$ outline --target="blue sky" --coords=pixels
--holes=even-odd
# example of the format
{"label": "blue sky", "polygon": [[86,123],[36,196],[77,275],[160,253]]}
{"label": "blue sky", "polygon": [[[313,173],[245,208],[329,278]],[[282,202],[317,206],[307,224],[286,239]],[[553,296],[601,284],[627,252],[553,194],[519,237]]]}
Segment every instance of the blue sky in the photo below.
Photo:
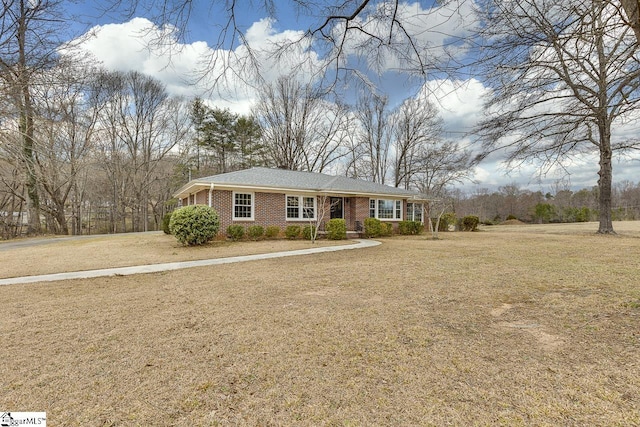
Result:
{"label": "blue sky", "polygon": [[[106,68],[123,71],[136,70],[152,75],[164,83],[170,93],[190,97],[205,94],[215,105],[241,113],[248,113],[256,97],[256,90],[236,79],[230,78],[226,87],[218,87],[218,91],[210,92],[211,80],[204,79],[197,84],[192,84],[189,79],[204,66],[201,59],[211,54],[218,43],[220,31],[228,16],[220,6],[212,6],[206,1],[194,1],[186,32],[169,38],[172,44],[170,58],[165,48],[162,52],[147,49],[150,41],[164,32],[152,19],[155,13],[141,10],[130,17],[116,11],[105,15],[89,6],[76,10],[86,16],[87,29],[94,25],[95,36],[83,43],[83,48],[94,55]],[[374,79],[380,91],[388,95],[392,106],[420,93],[439,105],[448,137],[472,141],[464,135],[482,116],[482,96],[488,92],[479,77],[468,76],[460,79],[450,79],[437,74],[431,76],[424,82],[393,70],[393,60],[386,71]],[[468,183],[461,187],[463,191],[472,192],[478,188],[496,189],[500,186],[513,183],[535,191],[551,191],[554,183],[560,180],[576,189],[597,185],[597,159],[577,159],[566,165],[570,175],[560,170],[539,179],[536,165],[526,165],[521,169],[506,173],[498,154],[488,159],[475,170],[475,183]],[[236,10],[237,23],[254,47],[265,48],[272,42],[294,39],[320,20],[301,17],[295,9],[280,6],[276,9],[275,20],[269,19],[266,11],[244,2]],[[447,36],[465,35],[466,30],[464,16],[446,19],[437,16],[436,9],[430,10],[426,2],[408,4],[408,10],[416,12],[416,16],[429,13],[430,22],[436,22],[438,31],[424,31],[421,37],[435,47],[435,54],[447,41]],[[294,62],[303,59],[314,64],[321,62],[320,54],[312,48],[302,52],[293,53],[282,62],[276,63],[266,57],[262,58],[264,79],[271,80],[287,70],[286,61]],[[614,181],[624,179],[636,181],[637,161],[614,163]],[[236,53],[244,48],[235,44]],[[216,75],[216,68],[211,68],[210,75]]]}

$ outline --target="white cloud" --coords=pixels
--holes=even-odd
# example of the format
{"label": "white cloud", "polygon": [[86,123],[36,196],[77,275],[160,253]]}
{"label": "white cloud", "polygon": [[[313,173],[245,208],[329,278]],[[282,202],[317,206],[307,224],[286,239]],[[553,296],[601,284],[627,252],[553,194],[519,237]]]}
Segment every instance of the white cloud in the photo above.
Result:
{"label": "white cloud", "polygon": [[427,98],[433,102],[439,107],[444,123],[445,130],[460,137],[464,134],[471,131],[474,126],[483,118],[483,107],[484,97],[488,95],[489,91],[479,80],[471,79],[463,81],[445,80],[431,80],[425,83],[420,92],[419,96]]}
{"label": "white cloud", "polygon": [[[198,41],[187,44],[178,42],[174,33],[175,29],[170,27],[161,28],[144,18],[135,18],[125,23],[97,26],[90,30],[91,37],[84,36],[78,46],[80,50],[89,53],[109,71],[138,71],[154,77],[165,84],[169,93],[188,97],[201,96],[208,98],[211,104],[247,115],[257,95],[254,85],[258,81],[248,62],[248,50],[243,44],[234,50],[213,49],[204,42]],[[279,56],[275,56],[275,49],[299,40],[304,35],[297,31],[275,31],[271,19],[264,19],[254,23],[246,32],[246,39],[250,43],[263,79],[268,82],[276,80],[279,76],[291,73],[296,65],[303,64],[298,71],[297,77],[308,81],[312,79],[320,64],[316,54],[303,43],[293,44]]]}

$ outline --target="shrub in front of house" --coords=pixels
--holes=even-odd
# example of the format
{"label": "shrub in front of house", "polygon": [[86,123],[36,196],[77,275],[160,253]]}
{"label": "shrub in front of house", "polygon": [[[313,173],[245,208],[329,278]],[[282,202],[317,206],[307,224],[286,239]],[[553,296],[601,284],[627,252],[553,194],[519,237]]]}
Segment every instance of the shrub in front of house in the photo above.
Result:
{"label": "shrub in front of house", "polygon": [[398,230],[399,234],[404,235],[418,235],[422,233],[424,226],[421,222],[417,221],[400,221],[398,224]]}
{"label": "shrub in front of house", "polygon": [[245,233],[245,230],[243,226],[235,224],[236,225],[229,225],[226,231],[228,239],[229,238],[233,241],[237,241],[243,238]]}
{"label": "shrub in front of house", "polygon": [[381,236],[384,237],[392,236],[393,232],[393,225],[390,223],[382,223],[381,226]]}
{"label": "shrub in front of house", "polygon": [[[449,231],[449,227],[453,225],[455,229],[457,219],[455,213],[451,212],[447,212],[442,215],[441,220],[441,224],[444,222],[446,228],[439,230],[440,231]],[[442,224],[441,227],[442,229]]]}
{"label": "shrub in front of house", "polygon": [[296,239],[300,236],[301,232],[301,227],[297,225],[290,225],[285,228],[285,236],[289,239],[294,240],[292,239]]}
{"label": "shrub in front of house", "polygon": [[325,228],[326,230],[326,235],[329,240],[341,240],[346,239],[347,235],[346,231],[346,220],[338,218],[335,218],[328,221]]}
{"label": "shrub in front of house", "polygon": [[166,213],[163,218],[162,227],[164,234],[171,234],[170,227],[170,222],[172,214],[173,213]]}
{"label": "shrub in front of house", "polygon": [[439,224],[437,224],[438,219],[436,218],[431,218],[432,230],[435,230],[436,226],[437,225],[438,225],[438,232],[448,231],[448,223],[445,218],[441,218]]}
{"label": "shrub in front of house", "polygon": [[476,216],[465,216],[465,217],[461,219],[461,227],[460,227],[462,231],[476,231],[479,223],[479,218]]}
{"label": "shrub in front of house", "polygon": [[264,229],[262,226],[258,225],[254,225],[247,227],[247,228],[246,232],[248,237],[252,240],[256,241],[262,238],[264,234]]}
{"label": "shrub in front of house", "polygon": [[381,221],[375,218],[365,218],[364,223],[364,232],[365,236],[369,238],[374,238],[382,236],[382,225]]}
{"label": "shrub in front of house", "polygon": [[218,232],[220,225],[218,214],[215,210],[207,206],[201,205],[192,205],[179,208],[173,212],[170,219],[169,226],[169,230],[181,244],[191,246],[204,244],[213,239]]}
{"label": "shrub in front of house", "polygon": [[265,230],[265,238],[270,239],[275,239],[279,237],[281,229],[277,226],[268,226]]}
{"label": "shrub in front of house", "polygon": [[302,235],[303,239],[308,240],[313,240],[314,237],[317,236],[316,231],[316,227],[312,225],[307,225],[302,228]]}

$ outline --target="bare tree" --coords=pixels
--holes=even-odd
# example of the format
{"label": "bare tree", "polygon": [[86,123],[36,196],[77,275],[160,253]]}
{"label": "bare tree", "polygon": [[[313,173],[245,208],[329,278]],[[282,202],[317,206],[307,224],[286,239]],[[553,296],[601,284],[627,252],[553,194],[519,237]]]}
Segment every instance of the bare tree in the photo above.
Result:
{"label": "bare tree", "polygon": [[640,8],[640,2],[637,0],[620,0],[620,2],[628,20],[628,23],[633,30],[636,36],[637,41],[640,45],[640,16],[639,12]]}
{"label": "bare tree", "polygon": [[344,141],[348,134],[346,128],[348,110],[339,104],[328,105],[312,87],[300,83],[292,77],[281,77],[276,83],[267,85],[263,89],[254,111],[255,116],[261,126],[263,143],[270,161],[277,166],[288,169],[320,172],[345,155]]}
{"label": "bare tree", "polygon": [[411,98],[404,101],[395,113],[391,115],[391,122],[393,131],[395,156],[394,161],[394,183],[396,187],[410,188],[414,176],[416,171],[422,147],[440,137],[440,121],[438,117],[438,112],[428,100],[420,100]]}
{"label": "bare tree", "polygon": [[0,9],[0,78],[12,101],[13,111],[12,118],[15,122],[21,143],[20,157],[24,171],[27,198],[26,203],[29,215],[28,233],[39,233],[41,229],[40,220],[40,197],[35,165],[35,136],[33,88],[33,77],[49,67],[56,58],[56,48],[59,44],[58,38],[63,29],[58,15],[60,1],[41,1],[17,0],[15,1],[5,1]]}
{"label": "bare tree", "polygon": [[51,225],[50,231],[63,234],[69,234],[68,217],[72,219],[72,234],[82,234],[82,206],[85,195],[85,185],[87,180],[86,167],[92,150],[97,117],[102,105],[91,97],[96,95],[92,90],[94,73],[89,65],[75,60],[60,60],[56,66],[42,73],[34,79],[35,84],[33,89],[36,115],[34,122],[37,126],[35,132],[37,143],[35,153],[35,169],[41,192],[41,206]]}
{"label": "bare tree", "polygon": [[640,148],[638,140],[612,140],[612,125],[626,121],[639,104],[640,69],[635,37],[618,7],[606,1],[528,0],[517,2],[495,0],[482,2],[483,37],[485,41],[485,65],[494,96],[487,104],[488,119],[478,127],[480,138],[485,141],[486,153],[503,148],[508,150],[508,159],[512,165],[534,159],[542,160],[545,165],[562,164],[563,160],[582,154],[597,153],[599,166],[599,233],[614,233],[611,216],[612,178],[612,154]]}
{"label": "bare tree", "polygon": [[363,164],[362,169],[365,176],[362,177],[381,184],[385,184],[389,168],[391,144],[391,130],[388,124],[389,120],[388,101],[387,97],[377,95],[373,93],[369,93],[360,97],[357,107],[356,114],[358,118],[361,129],[359,133],[359,146],[362,151],[361,161]]}
{"label": "bare tree", "polygon": [[104,90],[103,94],[106,105],[101,115],[102,127],[105,131],[101,146],[104,165],[108,172],[109,186],[113,192],[112,203],[119,208],[119,213],[113,212],[115,227],[115,215],[123,224],[123,229],[126,230],[125,208],[131,209],[134,231],[148,231],[151,202],[150,194],[152,183],[159,179],[157,170],[163,159],[186,135],[188,123],[188,115],[185,104],[182,100],[169,98],[163,85],[155,79],[136,72],[128,73],[105,73],[102,78]]}
{"label": "bare tree", "polygon": [[472,168],[471,153],[458,142],[446,139],[437,139],[425,145],[415,167],[416,171],[413,181],[416,188],[423,193],[438,197],[442,195],[449,186],[469,179],[472,172]]}

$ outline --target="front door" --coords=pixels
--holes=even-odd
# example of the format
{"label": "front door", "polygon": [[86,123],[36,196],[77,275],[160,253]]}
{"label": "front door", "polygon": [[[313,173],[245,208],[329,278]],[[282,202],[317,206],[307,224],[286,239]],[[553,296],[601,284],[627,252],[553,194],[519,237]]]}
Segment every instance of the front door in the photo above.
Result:
{"label": "front door", "polygon": [[331,197],[330,200],[330,219],[340,218],[340,219],[344,218],[343,211],[343,207],[344,199],[340,197]]}

